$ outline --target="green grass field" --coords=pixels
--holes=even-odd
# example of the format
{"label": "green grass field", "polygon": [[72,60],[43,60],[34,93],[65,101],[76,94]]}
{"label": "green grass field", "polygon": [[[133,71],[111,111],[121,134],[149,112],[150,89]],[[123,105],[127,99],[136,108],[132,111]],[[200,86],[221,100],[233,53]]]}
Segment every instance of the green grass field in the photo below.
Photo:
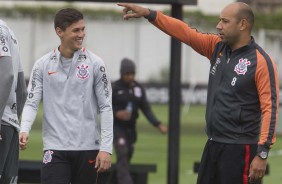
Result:
{"label": "green grass field", "polygon": [[[183,106],[181,114],[181,129],[180,146],[179,179],[179,184],[195,184],[196,182],[197,174],[193,173],[193,163],[200,160],[203,148],[207,138],[204,131],[204,124],[205,106],[193,106],[189,107]],[[157,129],[150,125],[142,114],[138,122],[138,140],[133,158],[132,163],[140,163],[157,164],[157,173],[149,173],[149,184],[167,184],[167,175],[168,143],[168,136],[160,134]],[[275,184],[282,183],[281,166],[282,168],[282,137],[278,135],[276,143],[271,150],[268,162],[270,166],[270,174],[264,177],[263,184]],[[42,112],[38,112],[38,116],[30,135],[30,141],[27,150],[20,152],[20,159],[27,160],[42,160],[42,141],[40,128],[40,124]],[[168,123],[168,106],[164,105],[153,105],[152,107],[158,118],[165,123]],[[115,153],[113,153],[113,164],[115,161]]]}

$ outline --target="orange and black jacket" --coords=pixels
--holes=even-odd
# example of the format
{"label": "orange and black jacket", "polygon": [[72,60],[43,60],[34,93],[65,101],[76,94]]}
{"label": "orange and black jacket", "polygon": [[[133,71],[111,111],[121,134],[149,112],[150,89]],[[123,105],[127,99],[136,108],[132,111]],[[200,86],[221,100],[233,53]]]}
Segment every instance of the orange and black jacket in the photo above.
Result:
{"label": "orange and black jacket", "polygon": [[277,71],[275,64],[268,54],[257,44],[253,38],[249,44],[236,50],[232,51],[227,45],[222,42],[218,35],[201,33],[181,21],[165,15],[158,11],[151,11],[150,15],[146,18],[154,25],[167,34],[190,46],[197,52],[210,60],[210,70],[208,86],[208,92],[206,112],[206,131],[209,139],[222,143],[241,144],[258,144],[258,152],[262,151],[268,151],[271,145],[275,142],[276,136],[275,132],[278,114],[278,99],[279,91]]}

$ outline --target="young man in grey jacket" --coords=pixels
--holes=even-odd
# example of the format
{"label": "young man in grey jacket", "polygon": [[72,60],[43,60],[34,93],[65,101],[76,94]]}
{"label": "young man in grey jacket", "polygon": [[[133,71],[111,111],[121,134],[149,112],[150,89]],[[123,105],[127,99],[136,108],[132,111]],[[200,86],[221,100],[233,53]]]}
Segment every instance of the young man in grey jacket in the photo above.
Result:
{"label": "young man in grey jacket", "polygon": [[16,184],[18,176],[18,168],[19,150],[18,133],[20,128],[19,123],[19,118],[21,114],[26,97],[27,93],[23,70],[21,62],[20,55],[19,43],[14,33],[13,32],[4,21],[0,20],[0,184]]}
{"label": "young man in grey jacket", "polygon": [[[58,183],[87,184],[100,183],[104,174],[99,174],[111,167],[111,160],[113,132],[112,91],[111,86],[103,60],[82,46],[83,40],[85,36],[85,27],[82,13],[75,9],[70,8],[66,8],[57,12],[55,16],[54,25],[56,33],[61,40],[61,44],[55,49],[51,51],[36,61],[34,65],[28,87],[28,95],[26,103],[24,107],[21,125],[20,142],[21,149],[25,149],[28,141],[28,135],[37,113],[39,103],[43,98],[43,146],[44,152],[41,176],[41,183],[49,184]],[[99,112],[101,123],[98,122],[98,116]]]}

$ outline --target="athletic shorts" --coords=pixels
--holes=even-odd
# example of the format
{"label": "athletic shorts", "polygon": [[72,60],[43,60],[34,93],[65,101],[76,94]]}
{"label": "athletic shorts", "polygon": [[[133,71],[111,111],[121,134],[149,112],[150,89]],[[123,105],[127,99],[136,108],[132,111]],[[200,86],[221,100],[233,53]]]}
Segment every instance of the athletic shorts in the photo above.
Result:
{"label": "athletic shorts", "polygon": [[10,125],[5,125],[1,124],[1,130],[2,140],[0,140],[0,183],[3,184],[17,184],[18,174],[18,170],[19,150],[19,139],[18,132],[15,127],[14,127]]}
{"label": "athletic shorts", "polygon": [[98,153],[98,150],[76,151],[67,151],[49,150],[45,150],[44,153],[41,172],[41,183],[44,184],[70,184],[68,183],[75,184],[105,184],[109,174],[108,172],[98,173],[97,175],[97,171],[95,168],[95,160]]}
{"label": "athletic shorts", "polygon": [[249,174],[249,170],[250,164],[256,154],[257,146],[256,144],[228,144],[220,143],[208,140],[204,149],[198,174],[197,184],[250,184],[248,176]]}

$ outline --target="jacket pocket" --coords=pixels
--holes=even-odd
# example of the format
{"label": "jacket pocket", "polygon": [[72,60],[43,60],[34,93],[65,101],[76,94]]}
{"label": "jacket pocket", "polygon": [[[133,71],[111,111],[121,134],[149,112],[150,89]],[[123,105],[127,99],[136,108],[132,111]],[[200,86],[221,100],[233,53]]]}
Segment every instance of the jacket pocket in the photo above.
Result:
{"label": "jacket pocket", "polygon": [[240,120],[241,123],[256,122],[260,121],[261,119],[261,111],[258,109],[252,109],[241,107]]}

